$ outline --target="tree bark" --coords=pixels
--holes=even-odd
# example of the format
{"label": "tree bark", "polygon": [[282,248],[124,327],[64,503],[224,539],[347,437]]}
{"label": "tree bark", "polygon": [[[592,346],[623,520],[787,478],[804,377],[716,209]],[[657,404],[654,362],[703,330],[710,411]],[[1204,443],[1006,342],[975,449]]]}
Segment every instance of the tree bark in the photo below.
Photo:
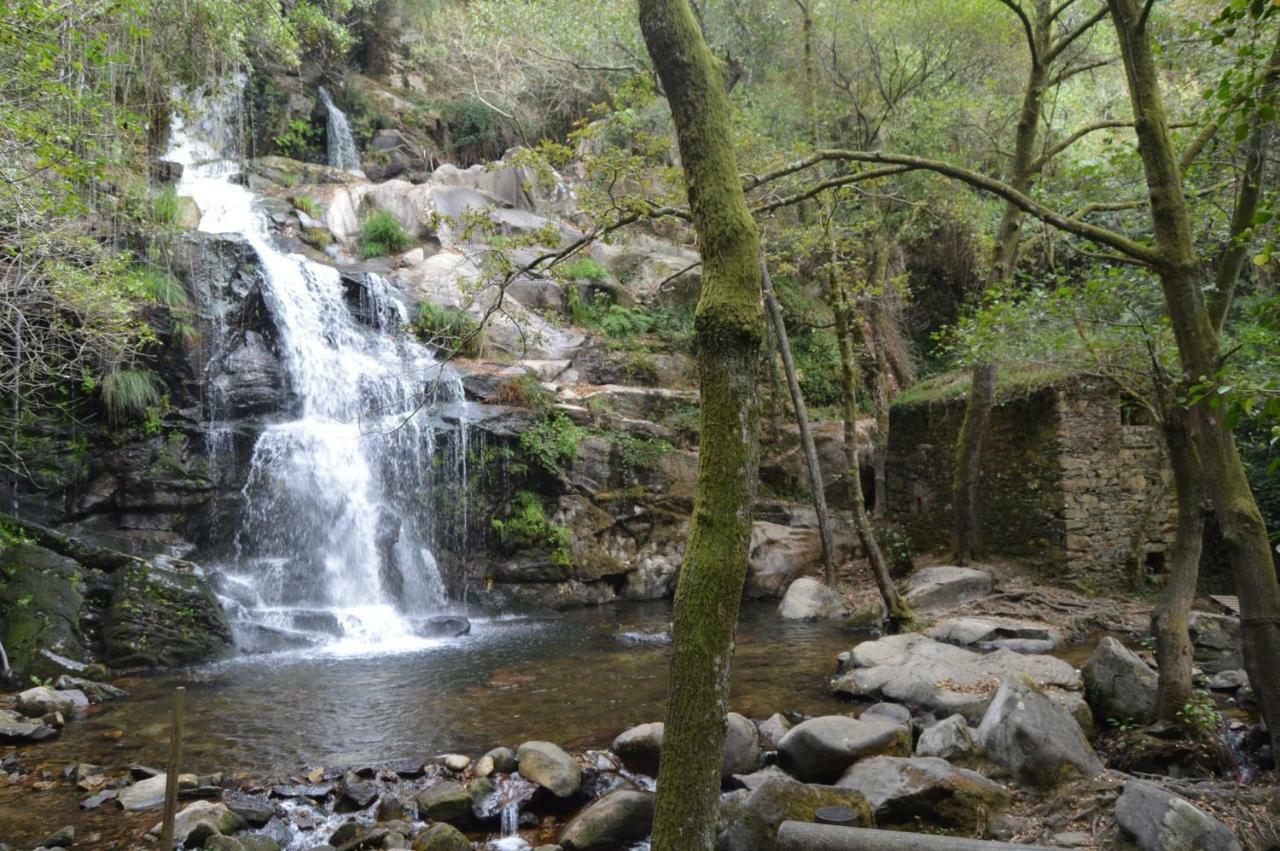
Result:
{"label": "tree bark", "polygon": [[[1204,282],[1192,235],[1189,211],[1182,191],[1180,166],[1171,142],[1156,68],[1140,0],[1108,0],[1126,72],[1139,149],[1148,188],[1157,255],[1156,265],[1186,381],[1214,381],[1221,367],[1218,335],[1203,296]],[[1202,402],[1190,410],[1205,486],[1220,525],[1242,609],[1242,646],[1245,664],[1275,750],[1280,751],[1280,668],[1274,661],[1280,658],[1280,592],[1267,533],[1231,433],[1220,415]]]}
{"label": "tree bark", "polygon": [[652,843],[654,851],[711,851],[714,841],[734,633],[746,571],[758,466],[758,424],[756,366],[764,331],[757,231],[743,194],[732,141],[729,105],[721,68],[707,47],[687,0],[639,0],[639,16],[645,42],[667,95],[677,135],[691,211],[703,259],[704,281],[695,323],[701,397],[699,466],[691,525],[675,597],[671,672],[662,765],[659,777]]}
{"label": "tree bark", "polygon": [[968,563],[978,550],[978,487],[981,469],[981,453],[995,403],[998,372],[995,363],[977,363],[972,370],[970,393],[957,443],[958,447],[953,485],[954,500],[953,513],[953,548],[955,561],[959,566]]}
{"label": "tree bark", "polygon": [[1167,412],[1163,428],[1165,443],[1173,473],[1177,516],[1175,538],[1170,553],[1167,581],[1152,617],[1152,628],[1155,636],[1158,682],[1155,710],[1157,717],[1166,722],[1179,723],[1178,713],[1192,698],[1193,647],[1189,635],[1189,618],[1196,591],[1204,528],[1202,473],[1191,433],[1188,411],[1179,407]]}
{"label": "tree bark", "polygon": [[834,589],[837,584],[834,543],[828,508],[826,502],[822,474],[807,413],[807,409],[795,366],[781,309],[774,294],[766,259],[761,255],[761,276],[763,296],[767,314],[776,339],[793,405],[810,482],[813,503],[819,527],[825,583]]}
{"label": "tree bark", "polygon": [[826,213],[826,229],[830,259],[825,276],[828,298],[832,307],[841,363],[843,433],[849,495],[857,536],[870,565],[891,629],[910,619],[909,608],[897,592],[866,508],[857,449],[857,391],[858,379],[853,341],[853,320],[851,307],[834,270],[837,254],[829,209]]}

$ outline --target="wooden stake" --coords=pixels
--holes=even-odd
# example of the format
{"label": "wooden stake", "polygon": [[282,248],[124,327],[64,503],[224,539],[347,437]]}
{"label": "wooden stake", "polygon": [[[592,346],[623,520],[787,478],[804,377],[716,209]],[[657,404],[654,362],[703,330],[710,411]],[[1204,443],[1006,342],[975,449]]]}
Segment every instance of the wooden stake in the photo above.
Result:
{"label": "wooden stake", "polygon": [[185,687],[177,687],[174,692],[172,710],[170,751],[166,777],[165,795],[160,843],[160,848],[164,851],[173,851],[174,825],[178,794],[178,777],[181,755],[186,691]]}

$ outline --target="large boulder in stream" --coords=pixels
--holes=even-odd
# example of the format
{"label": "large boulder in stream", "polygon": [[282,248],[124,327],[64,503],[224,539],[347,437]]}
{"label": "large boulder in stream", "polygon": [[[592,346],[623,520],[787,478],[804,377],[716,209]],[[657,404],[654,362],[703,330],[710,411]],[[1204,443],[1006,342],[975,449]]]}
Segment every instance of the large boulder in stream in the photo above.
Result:
{"label": "large boulder in stream", "polygon": [[[175,815],[174,822],[174,841],[179,844],[187,843],[191,847],[202,847],[205,841],[211,837],[232,833],[245,829],[248,825],[239,815],[232,811],[224,803],[200,800],[192,802]],[[162,823],[157,823],[150,830],[151,835],[159,835]]]}
{"label": "large boulder in stream", "polygon": [[58,690],[42,686],[38,686],[19,693],[16,704],[19,711],[30,717],[42,717],[59,711],[67,716],[89,705],[89,698],[81,691],[76,689]]}
{"label": "large boulder in stream", "polygon": [[972,724],[977,724],[983,716],[1002,679],[1009,674],[1027,675],[1041,686],[1052,689],[1050,695],[1085,726],[1092,724],[1088,707],[1078,692],[1082,685],[1080,674],[1069,663],[1051,656],[1020,653],[1005,649],[982,653],[940,642],[917,633],[903,633],[860,644],[841,657],[842,674],[832,683],[835,693],[857,698],[886,700],[900,703],[941,716],[961,714]]}
{"label": "large boulder in stream", "polygon": [[0,744],[11,744],[41,741],[51,737],[57,735],[57,730],[39,720],[28,718],[16,712],[5,709],[0,709]]}
{"label": "large boulder in stream", "polygon": [[580,790],[582,782],[582,768],[572,756],[553,743],[542,741],[530,741],[520,745],[517,751],[518,770],[522,776],[549,791],[559,798],[569,798]]}
{"label": "large boulder in stream", "polygon": [[1078,723],[1067,710],[1049,698],[1029,676],[1014,674],[1005,678],[978,728],[977,741],[988,759],[1006,770],[1019,782],[1038,787],[1050,787],[1073,775],[1093,778],[1105,768],[1094,752]]}
{"label": "large boulder in stream", "polygon": [[1241,844],[1225,824],[1202,811],[1183,798],[1151,783],[1135,779],[1129,779],[1116,805],[1116,818],[1123,831],[1132,837],[1141,851],[1241,851]]}
{"label": "large boulder in stream", "polygon": [[1009,796],[1002,786],[973,771],[955,767],[944,759],[933,757],[898,758],[894,757],[876,757],[858,762],[847,770],[836,785],[860,793],[873,809],[878,825],[911,824],[917,819],[936,825],[972,830],[984,814],[1006,802]]}
{"label": "large boulder in stream", "polygon": [[788,588],[778,609],[780,617],[787,620],[819,620],[840,618],[846,614],[845,600],[837,591],[814,578],[802,577],[793,581]]}
{"label": "large boulder in stream", "polygon": [[558,838],[559,845],[570,851],[611,851],[645,839],[649,834],[652,826],[654,803],[654,793],[632,790],[618,789],[602,797],[577,814],[565,827]]}
{"label": "large boulder in stream", "polygon": [[716,847],[720,851],[773,851],[778,829],[782,822],[789,820],[812,822],[818,809],[831,806],[848,808],[856,813],[858,826],[874,825],[871,809],[859,792],[826,785],[808,784],[784,777],[775,777],[766,780],[749,793],[743,790],[721,797]]}
{"label": "large boulder in stream", "polygon": [[1082,668],[1086,696],[1096,716],[1119,720],[1147,720],[1152,716],[1156,700],[1157,674],[1143,660],[1113,637],[1107,636],[1100,641],[1089,659]]}
{"label": "large boulder in stream", "polygon": [[804,721],[791,729],[780,741],[778,751],[778,764],[791,775],[802,781],[814,783],[834,783],[850,765],[862,758],[874,755],[909,755],[911,748],[911,728],[891,720],[877,718],[866,720],[840,716],[823,716]]}
{"label": "large boulder in stream", "polygon": [[113,667],[168,667],[209,661],[229,651],[232,643],[231,631],[225,613],[207,582],[200,576],[168,567],[140,563],[118,571],[111,603],[103,630],[104,658]]}
{"label": "large boulder in stream", "polygon": [[[665,726],[661,721],[637,725],[621,733],[613,742],[611,748],[628,770],[655,777],[659,769]],[[757,768],[761,760],[761,746],[759,732],[754,722],[737,713],[728,713],[726,721],[726,734],[722,765],[722,780],[728,782],[734,775],[750,773]]]}

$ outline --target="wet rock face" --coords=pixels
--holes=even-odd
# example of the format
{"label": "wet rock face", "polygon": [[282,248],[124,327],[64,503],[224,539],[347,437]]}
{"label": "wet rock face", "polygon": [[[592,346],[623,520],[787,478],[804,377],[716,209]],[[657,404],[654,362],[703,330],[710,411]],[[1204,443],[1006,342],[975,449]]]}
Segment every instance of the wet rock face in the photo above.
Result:
{"label": "wet rock face", "polygon": [[84,658],[87,643],[81,627],[81,611],[85,601],[83,584],[80,580],[82,568],[76,562],[33,544],[15,544],[0,548],[0,565],[3,569],[3,578],[0,582],[0,608],[5,613],[0,625],[0,637],[9,656],[9,662],[16,675],[23,678],[38,671],[40,652],[46,650],[78,660]]}
{"label": "wet rock face", "polygon": [[225,614],[209,586],[201,577],[169,568],[150,565],[139,565],[120,571],[115,578],[115,589],[103,631],[104,659],[112,667],[164,667],[208,661],[229,651],[233,639]]}

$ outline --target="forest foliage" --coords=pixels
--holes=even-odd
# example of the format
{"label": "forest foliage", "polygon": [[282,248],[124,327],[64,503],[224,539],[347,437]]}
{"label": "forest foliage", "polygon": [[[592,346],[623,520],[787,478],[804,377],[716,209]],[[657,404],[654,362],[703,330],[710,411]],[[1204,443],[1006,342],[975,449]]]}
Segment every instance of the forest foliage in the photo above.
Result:
{"label": "forest foliage", "polygon": [[[685,233],[683,190],[669,113],[630,4],[593,0],[418,2],[407,0],[98,0],[82,3],[18,0],[6,4],[0,34],[0,272],[0,345],[25,354],[0,368],[0,393],[29,409],[71,395],[97,396],[115,372],[145,372],[159,340],[190,325],[152,284],[170,265],[174,210],[148,182],[148,163],[162,146],[175,91],[252,67],[284,73],[312,62],[334,80],[358,71],[412,95],[452,131],[442,157],[495,158],[513,144],[528,147],[526,163],[573,168],[582,177],[581,218],[607,231],[627,219],[664,234]],[[989,289],[985,272],[1004,204],[999,199],[917,169],[856,181],[852,163],[772,174],[822,147],[901,153],[959,164],[979,174],[1006,179],[1028,60],[1021,19],[1001,0],[707,0],[697,5],[703,32],[728,73],[738,156],[791,333],[805,393],[819,408],[838,400],[838,353],[819,279],[834,265],[858,304],[866,404],[874,398],[875,354],[884,350],[893,394],[918,379],[990,357],[1014,365],[1107,374],[1146,395],[1153,363],[1175,372],[1167,321],[1151,274],[1080,239],[1028,218],[1014,275]],[[1265,0],[1166,0],[1154,4],[1151,21],[1176,143],[1181,151],[1202,146],[1185,171],[1197,240],[1209,257],[1224,253],[1249,127],[1278,108],[1262,85],[1280,11]],[[1148,238],[1144,186],[1114,30],[1099,24],[1070,44],[1046,93],[1038,151],[1044,162],[1029,194],[1054,209],[1141,240]],[[1277,220],[1270,192],[1246,234],[1248,261],[1226,333],[1224,372],[1201,386],[1234,420],[1263,492],[1277,437]],[[645,334],[649,319],[585,300],[578,309],[584,322],[615,335]],[[797,201],[817,175],[839,184],[828,193],[836,252],[828,253],[816,199]],[[1098,5],[1077,0],[1060,5],[1062,27],[1076,26]],[[368,252],[393,251],[398,236],[368,223]],[[799,34],[806,13],[814,26],[808,63]]]}

